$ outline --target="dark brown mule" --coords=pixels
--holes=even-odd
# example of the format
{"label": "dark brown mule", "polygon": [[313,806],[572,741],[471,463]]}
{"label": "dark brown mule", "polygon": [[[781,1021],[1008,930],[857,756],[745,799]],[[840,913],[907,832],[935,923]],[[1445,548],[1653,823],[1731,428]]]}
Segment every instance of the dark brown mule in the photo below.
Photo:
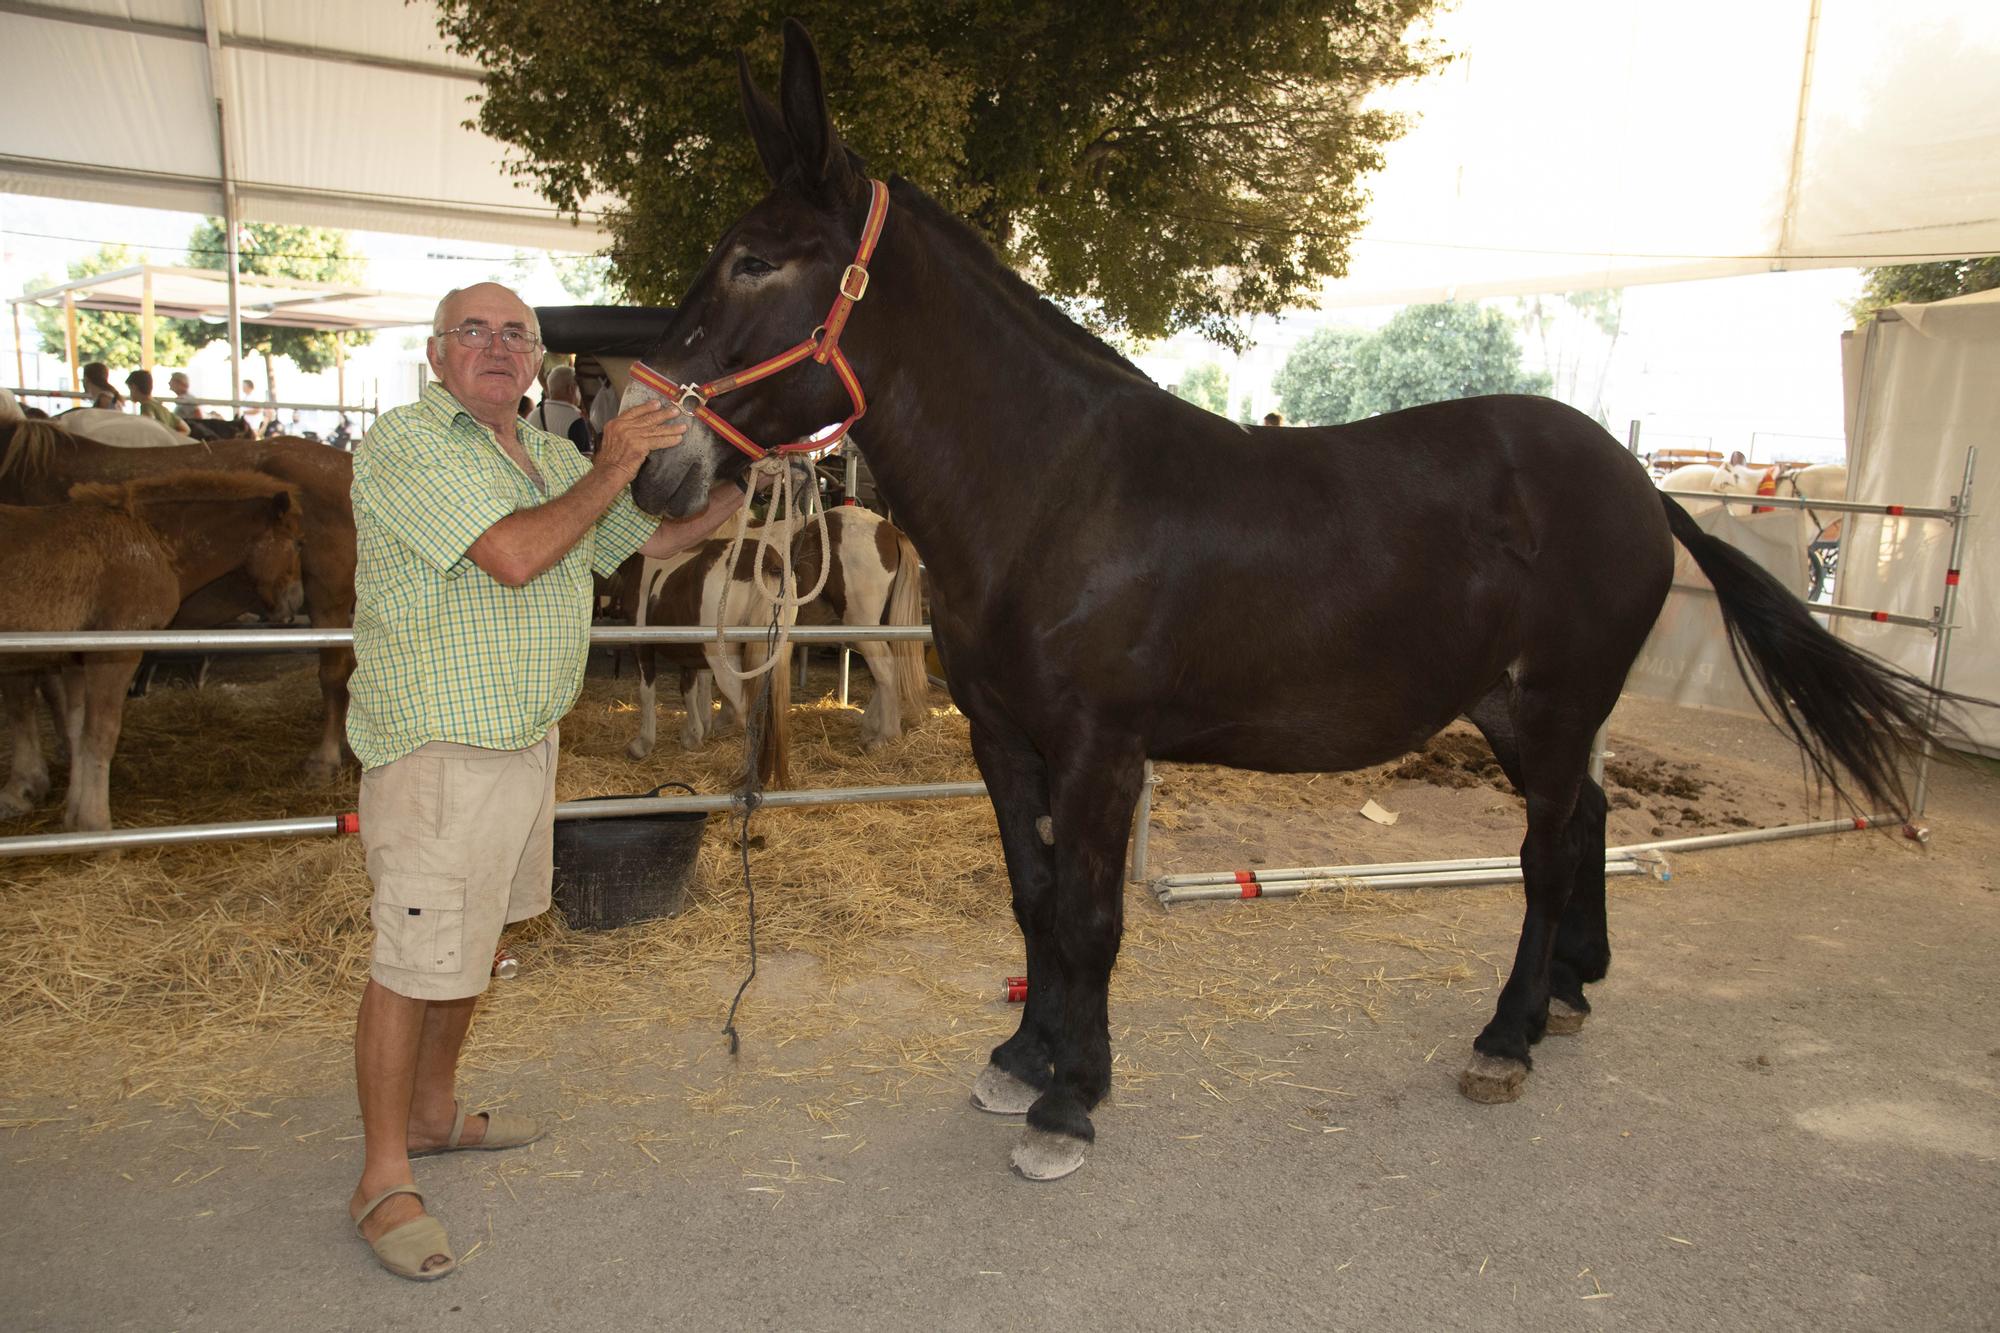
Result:
{"label": "dark brown mule", "polygon": [[[0,504],[31,505],[60,503],[79,482],[118,482],[197,469],[257,470],[298,489],[304,533],[303,568],[306,610],[317,629],[351,626],[354,602],[355,535],[350,498],[352,459],[346,452],[296,439],[236,440],[149,449],[116,448],[85,440],[46,422],[0,424]],[[323,780],[334,776],[346,755],[344,726],[354,654],[346,648],[321,651],[319,679],[325,707],[321,740],[304,762],[309,776]],[[176,628],[205,628],[232,622],[247,611],[261,610],[253,589],[239,572],[221,577],[189,600],[173,623]]]}
{"label": "dark brown mule", "polygon": [[[1018,1032],[996,1049],[973,1094],[985,1109],[1028,1114],[1015,1166],[1036,1179],[1075,1169],[1111,1076],[1106,993],[1122,930],[1124,849],[1146,758],[1289,772],[1350,769],[1389,761],[1463,715],[1482,729],[1528,806],[1522,860],[1527,908],[1514,966],[1461,1085],[1482,1101],[1514,1097],[1558,998],[1568,1027],[1589,1010],[1583,987],[1607,974],[1603,792],[1587,776],[1587,752],[1666,597],[1678,540],[1713,584],[1738,650],[1818,769],[1890,810],[1904,808],[1896,761],[1927,716],[1923,689],[1821,631],[1792,595],[1732,548],[1702,533],[1613,438],[1584,416],[1548,399],[1493,397],[1443,403],[1320,431],[1241,428],[1163,392],[1014,277],[975,235],[907,182],[897,181],[867,284],[839,343],[870,400],[864,435],[870,468],[930,572],[935,638],[994,804],[1028,962],[1029,996]],[[648,361],[665,381],[708,383],[786,350],[823,322],[860,242],[871,186],[827,120],[817,60],[802,29],[788,23],[780,114],[743,73],[745,112],[774,189],[726,232]],[[807,360],[710,404],[752,440],[776,446],[848,416],[851,394],[829,367]],[[684,515],[702,507],[714,478],[740,476],[746,458],[703,422],[681,447],[653,454],[634,485],[642,506]]]}
{"label": "dark brown mule", "polygon": [[[301,600],[299,546],[302,527],[297,489],[262,472],[181,472],[124,483],[80,485],[69,503],[36,507],[0,506],[0,548],[8,551],[8,578],[0,584],[0,631],[152,630],[166,627],[190,596],[228,574],[241,575],[265,608],[288,618]],[[137,651],[82,654],[10,655],[0,659],[0,686],[17,726],[13,773],[0,795],[0,814],[24,813],[49,787],[32,715],[34,676],[60,666],[67,680],[70,769],[65,827],[85,832],[110,828],[108,784],[127,689],[141,656]],[[32,748],[23,750],[18,727],[24,718]]]}
{"label": "dark brown mule", "polygon": [[[798,610],[798,625],[915,625],[921,623],[918,556],[907,537],[885,519],[859,507],[843,506],[827,512],[826,535],[834,557],[820,596]],[[721,566],[731,542],[718,537],[667,560],[628,559],[607,587],[607,615],[616,620],[659,626],[711,625],[720,606],[725,624],[762,626],[770,622],[769,599],[760,595],[751,574],[754,547],[748,541],[739,553],[734,576],[723,586]],[[626,750],[635,759],[647,758],[657,742],[655,696],[656,666],[678,666],[685,713],[681,741],[688,750],[702,746],[713,733],[711,686],[720,688],[737,721],[742,721],[747,699],[733,668],[741,665],[734,647],[711,643],[638,648],[639,731]],[[876,682],[860,726],[864,747],[873,749],[923,720],[929,686],[920,643],[864,641],[854,644]],[[803,591],[818,586],[821,555],[817,523],[805,522],[792,541],[795,584]],[[776,588],[779,575],[775,559],[766,552],[766,586]],[[783,786],[781,761],[765,778]]]}

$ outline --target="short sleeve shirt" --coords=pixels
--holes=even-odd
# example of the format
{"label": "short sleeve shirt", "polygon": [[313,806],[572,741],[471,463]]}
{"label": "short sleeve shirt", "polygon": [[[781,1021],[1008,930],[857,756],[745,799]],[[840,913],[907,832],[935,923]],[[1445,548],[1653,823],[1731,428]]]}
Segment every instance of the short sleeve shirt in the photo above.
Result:
{"label": "short sleeve shirt", "polygon": [[587,474],[590,466],[567,441],[520,421],[517,437],[549,488],[547,496],[441,384],[432,383],[417,403],[385,412],[356,451],[352,494],[357,544],[354,672],[347,729],[350,746],[366,768],[386,764],[433,740],[497,749],[521,749],[538,742],[574,703],[582,683],[593,603],[592,569],[609,577],[659,526],[623,492],[559,563],[518,589],[490,577],[465,553],[483,533],[503,518],[565,492]]}
{"label": "short sleeve shirt", "polygon": [[169,429],[178,432],[179,428],[175,414],[167,406],[154,398],[138,402],[138,413],[155,421]]}

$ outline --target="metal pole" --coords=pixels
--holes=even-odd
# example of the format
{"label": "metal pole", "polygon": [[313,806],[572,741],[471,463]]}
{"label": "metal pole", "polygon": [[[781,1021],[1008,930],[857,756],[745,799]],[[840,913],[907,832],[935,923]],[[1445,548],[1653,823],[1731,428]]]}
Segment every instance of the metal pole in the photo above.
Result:
{"label": "metal pole", "polygon": [[[1953,503],[1960,515],[1952,521],[1952,537],[1944,588],[1939,608],[1926,727],[1927,733],[1935,730],[1941,710],[1938,694],[1944,687],[1969,512],[1976,459],[1976,447],[1968,446],[1960,490]],[[1917,822],[1925,814],[1932,746],[1928,733],[1923,741],[1918,763],[1908,827],[1912,834],[1922,840],[1923,832]]]}
{"label": "metal pole", "polygon": [[1150,759],[1144,762],[1141,788],[1134,818],[1128,883],[1146,883],[1147,874],[1152,796],[1156,781],[1153,764]]}
{"label": "metal pole", "polygon": [[839,702],[844,707],[849,705],[850,695],[851,650],[844,647],[840,651],[839,674]]}
{"label": "metal pole", "polygon": [[1896,816],[1885,814],[1867,815],[1768,828],[1630,844],[1607,848],[1607,854],[1682,851],[1779,840],[1881,827],[1896,822]]}
{"label": "metal pole", "polygon": [[[1473,887],[1514,883],[1522,878],[1517,866],[1478,870],[1422,872],[1403,874],[1367,874],[1315,880],[1296,880],[1267,885],[1259,881],[1246,885],[1213,885],[1155,891],[1162,904],[1196,901],[1295,896],[1313,888],[1336,888],[1384,890],[1426,887]],[[1633,861],[1606,861],[1605,874],[1610,877],[1648,873],[1648,867]]]}
{"label": "metal pole", "polygon": [[1629,424],[1628,435],[1628,450],[1636,458],[1639,454],[1639,449],[1641,433],[1641,423],[1639,419],[1632,419]]}
{"label": "metal pole", "polygon": [[155,357],[156,323],[153,293],[153,275],[150,265],[143,270],[140,314],[141,368],[149,373],[154,369]]}
{"label": "metal pole", "polygon": [[[66,833],[0,838],[0,858],[87,852],[152,846],[358,833],[358,816],[351,814],[188,826],[122,829],[99,833]],[[761,807],[801,806],[967,798],[986,795],[982,782],[766,792],[760,800]],[[682,811],[721,812],[736,808],[734,795],[602,799],[561,803],[554,812],[557,819],[614,818]]]}
{"label": "metal pole", "polygon": [[[1264,884],[1311,880],[1332,880],[1352,878],[1357,875],[1386,875],[1519,868],[1519,856],[1484,857],[1385,863],[1355,863],[1340,865],[1287,868],[1272,870],[1213,872],[1167,876],[1156,881],[1156,888],[1172,888],[1243,883],[1248,879]],[[1607,850],[1607,860],[1632,860],[1631,852]]]}
{"label": "metal pole", "polygon": [[[0,633],[0,654],[33,652],[190,651],[206,652],[294,650],[314,650],[352,646],[351,629],[286,629],[262,628],[241,630],[30,632]],[[718,639],[716,627],[604,626],[591,629],[590,640],[593,646],[636,644],[706,644]],[[928,626],[810,626],[791,629],[793,641],[816,645],[855,641],[930,641]],[[729,626],[718,632],[727,643],[762,643],[768,636],[768,629],[756,626]]]}
{"label": "metal pole", "polygon": [[17,383],[26,385],[24,352],[19,301],[11,304],[13,319],[13,325],[16,348],[17,372]]}
{"label": "metal pole", "polygon": [[73,294],[65,291],[64,296],[65,335],[65,355],[69,366],[71,392],[80,392],[80,373],[77,322]]}
{"label": "metal pole", "polygon": [[229,335],[232,371],[231,394],[236,416],[243,417],[241,394],[242,337],[239,277],[238,213],[224,92],[225,84],[221,37],[216,7],[208,0],[202,0],[202,11],[208,56],[208,65],[215,116],[223,209],[224,241],[228,280],[229,308]]}

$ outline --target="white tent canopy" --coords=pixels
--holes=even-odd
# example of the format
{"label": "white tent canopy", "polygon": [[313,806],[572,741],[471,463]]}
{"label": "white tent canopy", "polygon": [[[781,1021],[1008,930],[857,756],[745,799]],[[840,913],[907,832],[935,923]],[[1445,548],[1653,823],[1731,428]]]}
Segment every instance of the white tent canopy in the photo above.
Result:
{"label": "white tent canopy", "polygon": [[1327,287],[1329,304],[1378,305],[1683,280],[1809,267],[1849,267],[2000,252],[2000,100],[1993,88],[2000,62],[2000,5],[1988,0],[1769,0],[1689,0],[1667,5],[1616,0],[1464,0],[1440,21],[1439,38],[1460,57],[1438,75],[1378,99],[1382,106],[1420,116],[1414,131],[1390,147],[1347,278]]}
{"label": "white tent canopy", "polygon": [[[1459,55],[1443,73],[1377,99],[1420,118],[1413,132],[1390,147],[1349,277],[1328,287],[1332,304],[1383,304],[2000,252],[2000,101],[1991,88],[2000,61],[2000,5],[1988,0],[1681,0],[1462,0],[1438,22],[1442,46]],[[579,249],[602,246],[601,230],[562,218],[508,167],[511,150],[469,128],[482,71],[442,46],[430,0],[0,0],[0,36],[9,64],[0,123],[0,190],[221,214],[223,179],[234,184],[240,217]]]}
{"label": "white tent canopy", "polygon": [[0,0],[0,49],[7,51],[0,133],[0,190],[223,215],[225,181],[235,189],[238,216],[279,223],[385,231],[571,250],[599,249],[606,237],[590,218],[576,226],[506,169],[509,149],[463,124],[474,115],[483,72],[442,45],[434,5],[388,0],[69,0],[57,4]]}

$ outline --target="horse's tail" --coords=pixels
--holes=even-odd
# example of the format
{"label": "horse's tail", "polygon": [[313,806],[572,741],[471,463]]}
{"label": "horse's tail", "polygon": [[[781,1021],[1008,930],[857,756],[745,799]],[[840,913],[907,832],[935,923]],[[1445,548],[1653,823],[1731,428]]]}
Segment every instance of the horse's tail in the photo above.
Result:
{"label": "horse's tail", "polygon": [[[882,623],[893,626],[914,626],[922,623],[920,559],[908,536],[896,531],[898,565],[893,577]],[[904,725],[908,727],[921,724],[928,714],[928,677],[923,643],[915,641],[900,641],[889,644],[896,673],[896,684]]]}
{"label": "horse's tail", "polygon": [[1909,804],[1900,766],[1927,742],[1940,747],[1963,742],[1962,730],[1939,716],[1944,702],[1980,702],[1947,692],[1933,692],[1927,683],[1842,642],[1817,623],[1792,591],[1735,547],[1704,531],[1670,495],[1660,494],[1671,531],[1714,587],[1735,662],[1766,717],[1794,737],[1818,775],[1843,797],[1847,791],[1842,770],[1858,783],[1872,810],[1909,816]]}

